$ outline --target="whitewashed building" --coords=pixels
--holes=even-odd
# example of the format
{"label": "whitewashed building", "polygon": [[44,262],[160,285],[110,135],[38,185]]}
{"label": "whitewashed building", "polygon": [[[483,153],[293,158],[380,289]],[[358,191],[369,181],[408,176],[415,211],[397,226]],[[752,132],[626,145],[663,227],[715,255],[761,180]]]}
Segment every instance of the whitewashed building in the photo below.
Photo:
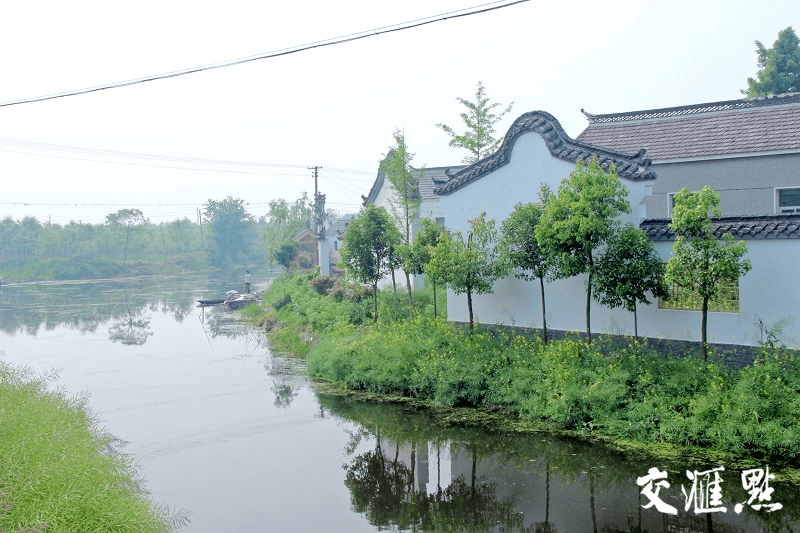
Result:
{"label": "whitewashed building", "polygon": [[[570,139],[555,118],[545,112],[535,111],[520,116],[511,127],[498,151],[486,158],[453,174],[447,183],[437,188],[440,212],[447,228],[467,234],[469,220],[484,212],[499,225],[511,212],[516,204],[536,201],[541,183],[547,183],[556,192],[561,181],[574,170],[576,161],[597,157],[602,167],[615,164],[621,180],[628,190],[632,213],[621,217],[620,223],[629,222],[646,230],[665,262],[671,254],[672,238],[667,229],[668,219],[647,218],[652,210],[663,216],[666,209],[666,195],[662,213],[651,200],[661,177],[643,146],[629,152],[602,147],[591,141]],[[774,200],[783,188],[773,184],[797,181],[799,174],[793,174],[795,166],[782,159],[786,175],[757,176],[749,181],[755,203],[756,190],[766,190],[772,200],[770,210],[718,221],[719,232],[731,230],[735,237],[747,240],[752,271],[739,281],[737,311],[709,313],[709,343],[754,345],[758,340],[755,322],[759,320],[766,324],[783,323],[785,340],[797,343],[800,337],[800,214],[774,214]],[[477,322],[541,328],[541,300],[538,282],[528,282],[509,277],[496,282],[493,294],[472,297]],[[585,331],[585,275],[545,283],[548,328],[556,330]],[[700,311],[692,309],[668,309],[656,304],[639,306],[639,334],[648,337],[695,341],[700,339]],[[621,309],[610,309],[595,302],[591,311],[593,332],[633,335],[633,315]],[[703,165],[693,159],[688,166],[666,172],[672,176],[665,187],[676,192],[685,186],[694,189],[716,184],[705,179],[717,158]],[[448,319],[461,322],[468,321],[466,297],[448,292]],[[752,156],[724,159],[724,165],[739,158],[742,164],[752,165]],[[722,136],[736,137],[735,133],[721,131]],[[725,216],[725,207],[735,201],[730,199],[722,205]],[[750,115],[749,124],[758,123],[757,119]],[[795,151],[800,154],[799,136]],[[777,162],[766,167],[777,168]]]}

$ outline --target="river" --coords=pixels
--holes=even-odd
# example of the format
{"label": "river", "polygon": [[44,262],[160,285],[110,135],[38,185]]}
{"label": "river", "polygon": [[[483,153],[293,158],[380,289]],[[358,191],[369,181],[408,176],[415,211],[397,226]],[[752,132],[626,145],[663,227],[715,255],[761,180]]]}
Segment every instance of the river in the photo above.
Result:
{"label": "river", "polygon": [[[661,464],[642,457],[624,457],[597,446],[544,436],[479,430],[437,413],[404,405],[360,402],[319,394],[304,376],[303,361],[271,352],[262,333],[238,320],[239,315],[220,306],[198,307],[195,300],[215,297],[238,284],[236,272],[211,272],[179,276],[81,282],[34,283],[0,286],[0,357],[14,365],[25,365],[41,373],[56,373],[53,384],[73,394],[85,393],[102,426],[125,443],[121,450],[134,458],[153,500],[190,517],[189,532],[367,532],[378,531],[617,532],[709,532],[796,531],[800,494],[797,487],[780,482],[780,469],[770,470],[777,478],[751,483],[723,465]],[[676,510],[650,505],[653,497]],[[254,290],[267,283],[254,277]],[[768,506],[779,503],[784,507],[771,513]],[[653,467],[662,477],[647,478]]]}

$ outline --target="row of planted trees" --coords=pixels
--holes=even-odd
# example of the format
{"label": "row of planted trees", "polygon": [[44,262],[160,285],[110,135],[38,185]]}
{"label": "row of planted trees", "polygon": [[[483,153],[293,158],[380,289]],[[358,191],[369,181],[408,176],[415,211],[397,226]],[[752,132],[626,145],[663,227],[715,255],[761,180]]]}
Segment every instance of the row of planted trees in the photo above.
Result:
{"label": "row of planted trees", "polygon": [[[707,306],[726,284],[736,283],[750,268],[745,245],[726,233],[721,239],[714,235],[712,217],[721,217],[718,195],[709,188],[693,193],[685,189],[676,195],[671,229],[676,235],[672,256],[665,265],[645,233],[632,225],[620,226],[619,217],[631,211],[625,186],[621,183],[613,166],[606,171],[595,161],[580,162],[555,193],[543,185],[536,202],[517,205],[498,230],[494,220],[487,220],[484,213],[470,221],[467,235],[449,231],[427,219],[422,221],[421,230],[412,238],[409,225],[420,205],[413,193],[421,176],[410,171],[402,134],[394,134],[397,142],[384,169],[394,191],[389,210],[371,204],[348,228],[342,252],[343,265],[355,280],[371,284],[375,296],[379,281],[397,268],[405,271],[409,296],[409,313],[414,314],[408,275],[425,273],[434,286],[439,283],[467,297],[470,330],[474,323],[472,295],[491,293],[496,280],[511,274],[522,279],[539,282],[544,339],[547,343],[545,282],[586,275],[586,337],[591,340],[591,300],[613,308],[622,307],[634,314],[634,333],[638,337],[637,304],[650,304],[649,296],[668,298],[668,283],[697,295],[702,304],[701,351],[707,357]],[[374,316],[378,313],[376,296]]]}

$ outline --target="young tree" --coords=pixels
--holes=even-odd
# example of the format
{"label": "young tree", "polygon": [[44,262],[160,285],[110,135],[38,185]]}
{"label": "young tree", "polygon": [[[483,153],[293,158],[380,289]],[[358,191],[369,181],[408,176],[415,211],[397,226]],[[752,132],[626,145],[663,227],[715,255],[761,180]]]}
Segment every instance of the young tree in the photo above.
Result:
{"label": "young tree", "polygon": [[217,201],[209,199],[204,206],[204,214],[210,225],[215,246],[214,254],[216,263],[222,264],[228,256],[235,262],[241,252],[246,254],[249,247],[247,240],[248,236],[248,223],[253,221],[254,217],[245,209],[244,200],[229,196],[221,201]]}
{"label": "young tree", "polygon": [[771,48],[767,49],[760,41],[755,41],[758,58],[758,70],[756,74],[758,79],[748,78],[748,89],[740,91],[750,97],[766,96],[770,94],[782,94],[800,91],[800,40],[791,26],[779,32],[777,39]]}
{"label": "young tree", "polygon": [[624,228],[611,236],[602,255],[598,258],[596,275],[594,279],[596,299],[610,308],[623,307],[634,315],[634,336],[638,340],[637,302],[651,303],[646,296],[649,291],[654,297],[666,297],[668,293],[664,280],[664,266],[651,241],[644,232],[629,224]]}
{"label": "young tree", "polygon": [[106,216],[106,223],[110,226],[124,229],[126,236],[123,262],[122,266],[124,267],[126,262],[128,245],[132,234],[137,227],[149,222],[139,209],[123,209]]}
{"label": "young tree", "polygon": [[694,194],[686,188],[675,195],[672,220],[669,226],[676,238],[672,251],[672,257],[668,260],[666,268],[666,278],[668,283],[675,283],[678,287],[695,293],[702,300],[701,341],[701,350],[704,360],[707,360],[707,318],[709,301],[721,293],[726,284],[734,284],[751,269],[750,261],[742,258],[748,250],[742,241],[736,242],[730,233],[725,233],[720,240],[715,236],[711,217],[720,218],[719,195],[707,186]]}
{"label": "young tree", "polygon": [[433,288],[434,310],[434,317],[438,317],[436,286],[436,280],[437,278],[435,270],[430,266],[432,261],[436,246],[441,235],[446,232],[445,228],[430,219],[426,218],[421,221],[421,228],[419,229],[407,254],[407,259],[406,263],[411,273],[417,275],[426,274],[429,278]]}
{"label": "young tree", "polygon": [[536,227],[544,215],[547,205],[552,197],[552,193],[547,185],[543,184],[540,191],[538,203],[518,204],[506,220],[502,223],[500,244],[510,267],[514,269],[515,277],[528,281],[539,280],[542,306],[543,341],[546,345],[548,341],[547,333],[546,306],[544,280],[553,278],[557,276],[557,257],[553,256],[548,248],[540,246],[535,233]]}
{"label": "young tree", "polygon": [[498,239],[498,234],[493,220],[486,221],[485,212],[477,218],[469,221],[470,229],[466,242],[459,232],[444,234],[440,237],[432,260],[434,272],[457,294],[467,294],[470,332],[474,330],[474,318],[472,300],[472,295],[491,293],[494,282],[507,273],[507,267],[501,256],[500,251],[495,245]]}
{"label": "young tree", "polygon": [[280,246],[273,250],[273,259],[279,264],[285,268],[291,278],[291,268],[297,259],[300,251],[300,244],[296,241],[288,241],[281,244]]}
{"label": "young tree", "polygon": [[561,182],[557,195],[548,203],[544,215],[535,230],[537,240],[541,246],[559,257],[559,277],[568,277],[588,273],[586,288],[586,329],[587,341],[591,342],[591,307],[593,279],[596,271],[594,253],[612,235],[618,225],[617,216],[630,212],[626,188],[620,181],[613,164],[606,173],[593,158],[588,165],[579,161],[570,176]]}
{"label": "young tree", "polygon": [[459,135],[450,127],[442,123],[436,125],[450,136],[449,146],[468,150],[471,155],[463,157],[462,163],[472,164],[492,153],[498,148],[502,141],[502,137],[494,139],[494,126],[503,116],[511,111],[513,102],[504,110],[498,114],[491,112],[502,104],[496,102],[489,104],[490,100],[485,94],[484,86],[478,81],[474,103],[459,97],[456,99],[468,109],[460,115],[466,127],[466,131]]}
{"label": "young tree", "polygon": [[419,193],[418,186],[424,170],[412,171],[410,164],[414,155],[408,151],[404,136],[400,130],[396,129],[393,135],[395,143],[381,164],[381,168],[390,184],[392,195],[389,199],[389,203],[393,218],[401,230],[401,241],[391,255],[397,255],[398,262],[405,274],[410,316],[413,316],[413,305],[410,278],[411,261],[410,254],[410,248],[412,241],[412,227],[413,221],[418,215],[422,199]]}
{"label": "young tree", "polygon": [[374,305],[373,321],[378,322],[377,284],[388,272],[388,261],[390,248],[396,243],[400,236],[397,228],[384,208],[370,204],[359,217],[354,219],[349,225],[346,232],[341,253],[342,260],[348,273],[358,282],[371,284],[373,289]]}
{"label": "young tree", "polygon": [[277,199],[269,201],[269,208],[266,218],[266,227],[262,239],[266,244],[266,254],[269,261],[274,260],[276,250],[283,244],[302,231],[313,217],[313,207],[307,195],[304,191],[295,201],[289,202],[284,199]]}

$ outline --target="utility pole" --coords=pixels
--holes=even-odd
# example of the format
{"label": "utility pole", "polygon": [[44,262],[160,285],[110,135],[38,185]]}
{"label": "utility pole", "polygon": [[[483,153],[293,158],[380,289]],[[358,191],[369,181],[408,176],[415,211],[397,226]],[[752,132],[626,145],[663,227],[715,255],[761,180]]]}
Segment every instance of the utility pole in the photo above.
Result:
{"label": "utility pole", "polygon": [[318,171],[323,167],[317,166],[307,168],[314,171],[315,191],[314,197],[313,214],[316,237],[316,264],[321,265],[320,250],[320,241],[324,240],[324,213],[325,195],[319,193],[318,188]]}
{"label": "utility pole", "polygon": [[314,171],[315,191],[315,198],[318,193],[318,171],[323,167],[317,166],[313,166],[315,167],[308,167],[309,170],[313,170]]}

